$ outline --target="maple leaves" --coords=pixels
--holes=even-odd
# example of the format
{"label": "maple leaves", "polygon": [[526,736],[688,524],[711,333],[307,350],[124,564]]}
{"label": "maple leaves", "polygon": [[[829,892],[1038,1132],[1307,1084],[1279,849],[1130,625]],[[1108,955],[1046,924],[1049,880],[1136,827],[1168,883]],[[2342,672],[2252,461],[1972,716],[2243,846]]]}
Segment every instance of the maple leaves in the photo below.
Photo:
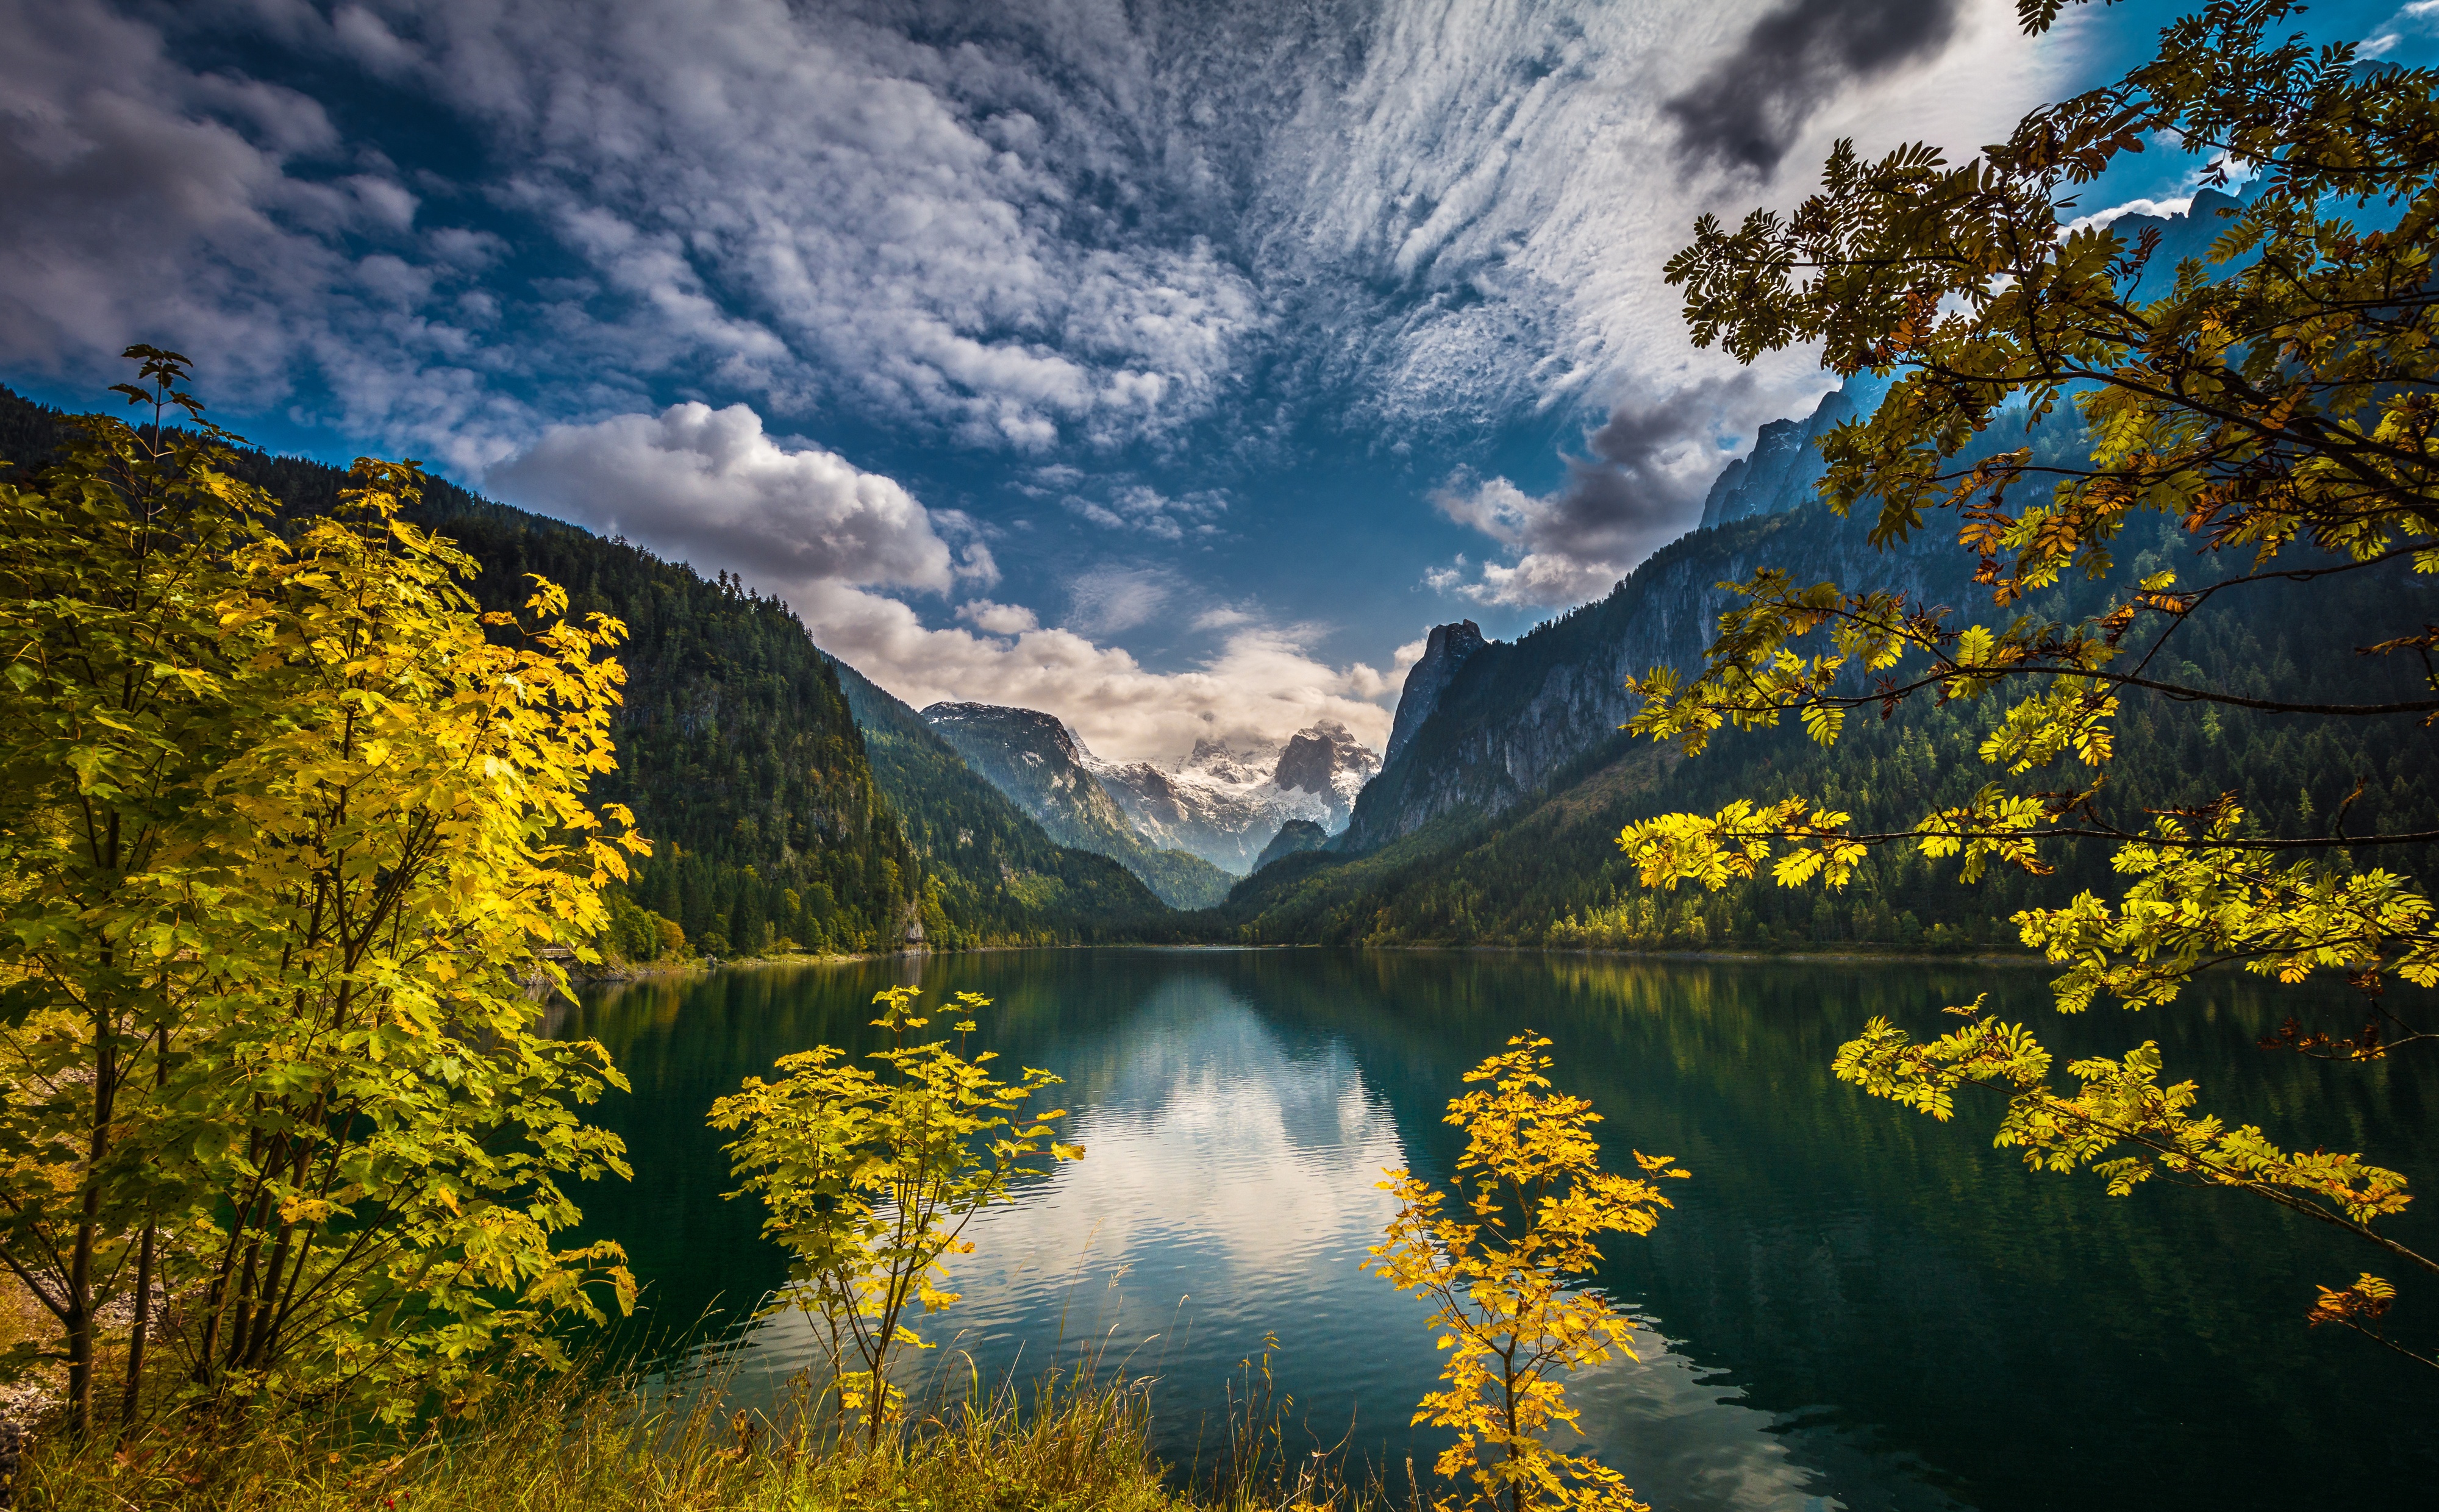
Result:
{"label": "maple leaves", "polygon": [[[0,1046],[0,1259],[38,1282],[80,1361],[76,1418],[90,1422],[92,1313],[113,1290],[180,1295],[186,1325],[161,1335],[194,1391],[209,1396],[362,1395],[390,1418],[412,1414],[426,1387],[469,1401],[504,1359],[561,1360],[548,1324],[632,1303],[633,1285],[615,1244],[554,1247],[579,1216],[560,1182],[626,1172],[620,1143],[576,1112],[621,1079],[598,1045],[541,1036],[528,982],[565,985],[549,945],[585,956],[605,917],[600,893],[645,846],[621,809],[588,805],[586,784],[612,762],[607,720],[619,696],[615,621],[566,622],[564,595],[539,582],[520,621],[479,617],[460,585],[470,560],[400,518],[422,483],[413,464],[360,461],[339,514],[274,532],[277,502],[228,476],[235,438],[202,419],[177,354],[135,347],[155,418],[142,431],[98,416],[37,489],[0,485],[0,604],[11,719],[0,722],[0,964],[12,1032]],[[141,1396],[140,1352],[130,1351],[127,1412]]]}
{"label": "maple leaves", "polygon": [[752,1076],[711,1109],[711,1127],[744,1132],[725,1148],[740,1186],[727,1196],[757,1195],[767,1209],[763,1232],[790,1251],[790,1283],[777,1305],[798,1308],[812,1323],[844,1409],[858,1414],[873,1443],[899,1411],[901,1395],[888,1380],[887,1364],[898,1346],[928,1347],[905,1322],[911,1308],[938,1311],[958,1300],[946,1287],[946,1257],[971,1252],[963,1228],[984,1207],[1009,1201],[1017,1180],[1083,1155],[1082,1146],[1057,1142],[1050,1127],[1065,1111],[1026,1113],[1028,1100],[1061,1078],[1035,1068],[1007,1082],[991,1075],[992,1052],[964,1055],[962,1042],[989,999],[960,991],[952,1001],[957,1041],[915,1038],[932,1021],[913,1011],[919,989],[901,986],[875,994],[892,1047],[871,1054],[881,1070],[841,1063],[841,1052],[828,1045],[781,1058],[776,1082]]}

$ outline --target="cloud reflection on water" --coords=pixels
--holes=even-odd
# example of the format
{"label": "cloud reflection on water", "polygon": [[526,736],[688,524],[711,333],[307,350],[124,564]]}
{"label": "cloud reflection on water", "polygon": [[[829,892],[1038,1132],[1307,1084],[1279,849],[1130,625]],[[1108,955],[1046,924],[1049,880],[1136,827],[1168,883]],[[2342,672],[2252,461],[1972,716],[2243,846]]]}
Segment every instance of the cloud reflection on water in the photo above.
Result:
{"label": "cloud reflection on water", "polygon": [[[1347,1443],[1402,1478],[1404,1455],[1425,1465],[1438,1445],[1409,1431],[1405,1416],[1438,1369],[1424,1306],[1356,1269],[1393,1212],[1380,1174],[1408,1160],[1389,1106],[1344,1041],[1330,1035],[1290,1040],[1253,1005],[1216,978],[1183,972],[1161,979],[1133,1010],[1109,1021],[1099,1042],[1072,1046],[1068,1058],[1071,1129],[1089,1153],[970,1226],[977,1252],[957,1261],[950,1283],[963,1300],[917,1329],[942,1348],[907,1359],[910,1377],[963,1378],[969,1357],[984,1381],[1076,1362],[1096,1350],[1107,1368],[1154,1378],[1156,1447],[1173,1461],[1209,1460],[1240,1363],[1275,1332],[1278,1390],[1293,1398],[1291,1442]],[[1739,1405],[1705,1370],[1646,1329],[1636,1346],[1644,1359],[1590,1372],[1575,1389],[1588,1432],[1647,1501],[1668,1508],[1825,1508],[1844,1504],[1820,1496],[1771,1414]],[[784,1377],[818,1360],[807,1324],[792,1314],[761,1325],[742,1361],[748,1376]]]}

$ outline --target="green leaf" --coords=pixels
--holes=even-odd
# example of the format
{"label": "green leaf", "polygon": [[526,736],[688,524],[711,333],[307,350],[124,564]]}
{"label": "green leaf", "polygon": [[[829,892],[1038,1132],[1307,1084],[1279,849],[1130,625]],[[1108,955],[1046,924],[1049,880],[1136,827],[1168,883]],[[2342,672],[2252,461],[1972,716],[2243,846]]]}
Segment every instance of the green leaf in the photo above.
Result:
{"label": "green leaf", "polygon": [[0,1023],[13,1029],[21,1025],[30,1014],[50,1005],[54,996],[53,989],[46,984],[35,981],[22,981],[0,989]]}

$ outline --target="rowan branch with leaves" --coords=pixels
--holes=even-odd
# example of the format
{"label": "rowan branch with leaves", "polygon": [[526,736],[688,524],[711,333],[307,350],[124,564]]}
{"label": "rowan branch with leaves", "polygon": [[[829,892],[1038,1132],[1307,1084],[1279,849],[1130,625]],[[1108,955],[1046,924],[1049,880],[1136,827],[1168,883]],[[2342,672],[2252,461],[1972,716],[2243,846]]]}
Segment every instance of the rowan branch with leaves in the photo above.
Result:
{"label": "rowan branch with leaves", "polygon": [[[2057,1006],[2165,1006],[2203,969],[2231,963],[2289,983],[2335,971],[2365,992],[2371,1021],[2360,1034],[2283,1029],[2272,1047],[2365,1061],[2432,1036],[2389,984],[2439,985],[2439,932],[2424,882],[2394,864],[2439,837],[2332,821],[2322,833],[2276,834],[2248,816],[2264,805],[2237,792],[2185,809],[2143,809],[2110,785],[2119,723],[2134,699],[2342,724],[2392,744],[2439,719],[2439,637],[2410,581],[2439,571],[2439,295],[2430,269],[2439,219],[2439,76],[2278,34],[2304,9],[2288,0],[2221,0],[2161,31],[2157,54],[2118,81],[2026,116],[2008,138],[1961,165],[1921,143],[1867,161],[1840,142],[1814,194],[1789,215],[1758,208],[1733,230],[1707,215],[1667,267],[1696,340],[1739,358],[1817,342],[1829,370],[1893,380],[1878,408],[1823,437],[1823,502],[1841,516],[1865,510],[1871,544],[1891,551],[1924,530],[1951,531],[1989,605],[1976,614],[1764,569],[1741,584],[1698,674],[1659,667],[1630,685],[1645,700],[1627,728],[1698,754],[1717,733],[1798,720],[1815,742],[1834,745],[1857,712],[1890,718],[1915,702],[1983,706],[1989,781],[1967,802],[1878,833],[1802,798],[1643,820],[1619,836],[1647,887],[1723,886],[1768,872],[1780,883],[1843,885],[1873,848],[1907,845],[1978,880],[1993,865],[2048,877],[2065,845],[2109,843],[2125,891],[2018,914],[2022,939],[2058,966]],[[2406,1203],[2405,1178],[2352,1157],[2300,1157],[2191,1111],[2191,1084],[2157,1085],[2154,1051],[2075,1064],[2081,1094],[2049,1091],[2046,1054],[2023,1028],[1977,1024],[1924,1046],[1879,1023],[1840,1055],[1842,1076],[1944,1117],[1955,1087],[1988,1086],[2009,1098],[2000,1138],[2051,1169],[2104,1165],[2121,1192],[2153,1168],[2316,1210],[2420,1269],[2370,1225]],[[2175,653],[2209,617],[2241,613],[2270,588],[2384,610],[2389,621],[2343,660],[2267,688],[2204,673]],[[2201,256],[2166,265],[2160,234],[2079,219],[2074,191],[2159,141],[2206,155],[2205,185],[2251,181]],[[2115,554],[2129,526],[2146,521],[2191,554],[2184,569],[2123,571]],[[2025,29],[2046,30],[2060,0],[2023,0]],[[2357,1319],[2324,1301],[2314,1321]]]}

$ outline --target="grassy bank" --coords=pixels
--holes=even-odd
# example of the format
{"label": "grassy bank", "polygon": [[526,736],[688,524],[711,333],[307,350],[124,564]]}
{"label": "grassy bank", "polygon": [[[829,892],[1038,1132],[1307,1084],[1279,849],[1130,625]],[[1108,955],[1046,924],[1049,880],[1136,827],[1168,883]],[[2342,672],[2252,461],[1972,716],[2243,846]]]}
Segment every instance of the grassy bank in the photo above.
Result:
{"label": "grassy bank", "polygon": [[812,1509],[975,1509],[979,1512],[1252,1512],[1253,1508],[1350,1507],[1386,1498],[1357,1497],[1302,1466],[1284,1477],[1275,1433],[1240,1434],[1231,1464],[1192,1489],[1181,1489],[1148,1449],[1148,1405],[1139,1388],[1073,1380],[1041,1381],[1025,1401],[1006,1391],[979,1408],[942,1407],[871,1443],[803,1410],[740,1411],[708,1389],[675,1406],[653,1406],[633,1382],[544,1381],[410,1439],[370,1437],[347,1424],[288,1418],[214,1435],[190,1423],[73,1449],[50,1434],[36,1442],[18,1479],[16,1507],[50,1512],[809,1512]]}

